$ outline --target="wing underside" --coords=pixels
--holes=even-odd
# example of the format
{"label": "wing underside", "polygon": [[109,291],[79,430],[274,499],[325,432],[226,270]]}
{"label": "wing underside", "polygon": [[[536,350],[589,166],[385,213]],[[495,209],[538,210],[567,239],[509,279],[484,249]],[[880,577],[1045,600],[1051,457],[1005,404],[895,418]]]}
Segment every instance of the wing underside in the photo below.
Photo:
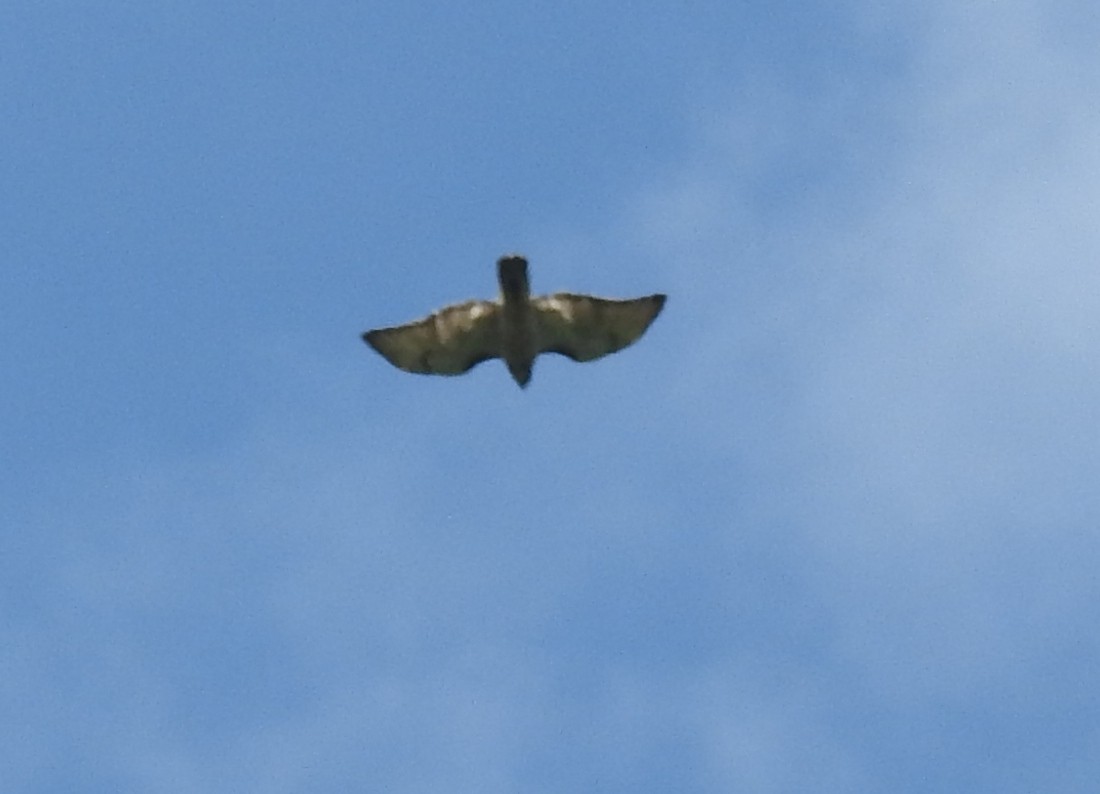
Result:
{"label": "wing underside", "polygon": [[536,313],[541,351],[561,354],[579,362],[591,361],[623,349],[640,338],[662,309],[666,299],[665,295],[657,294],[631,300],[613,300],[584,295],[560,293],[533,299],[532,304]]}
{"label": "wing underside", "polygon": [[393,365],[405,371],[423,374],[456,375],[464,373],[482,361],[499,356],[501,348],[498,327],[499,304],[488,301],[471,301],[445,308],[421,320],[401,326],[372,330],[363,334],[363,339]]}

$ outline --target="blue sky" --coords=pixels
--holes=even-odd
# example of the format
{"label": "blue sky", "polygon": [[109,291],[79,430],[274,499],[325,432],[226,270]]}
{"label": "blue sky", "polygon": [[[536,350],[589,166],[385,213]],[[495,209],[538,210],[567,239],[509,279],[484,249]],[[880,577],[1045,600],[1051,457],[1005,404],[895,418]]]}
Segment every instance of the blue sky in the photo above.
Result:
{"label": "blue sky", "polygon": [[[0,330],[0,449],[0,788],[20,792],[1091,791],[1100,765],[1100,283],[1099,12],[1085,2],[936,2],[897,3],[471,4],[14,2],[0,10]],[[494,361],[458,379],[414,377],[391,368],[358,339],[363,329],[411,320],[452,301],[495,294],[494,258],[511,250],[529,256],[535,290],[671,296],[665,311],[639,345],[596,364],[542,358],[526,392]]]}

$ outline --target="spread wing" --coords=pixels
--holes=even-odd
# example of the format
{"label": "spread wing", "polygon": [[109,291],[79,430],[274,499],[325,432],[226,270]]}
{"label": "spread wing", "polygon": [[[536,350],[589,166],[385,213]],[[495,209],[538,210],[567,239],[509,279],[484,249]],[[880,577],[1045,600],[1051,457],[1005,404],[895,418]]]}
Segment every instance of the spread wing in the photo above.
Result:
{"label": "spread wing", "polygon": [[658,294],[632,300],[612,300],[582,295],[560,293],[532,299],[532,303],[537,321],[540,352],[559,353],[579,362],[590,361],[620,350],[636,341],[656,318],[665,303],[666,295]]}
{"label": "spread wing", "polygon": [[480,362],[500,355],[501,349],[498,316],[500,308],[498,304],[490,301],[472,301],[447,307],[419,321],[400,326],[372,330],[363,334],[363,339],[394,366],[409,372],[427,374],[456,375],[464,373]]}

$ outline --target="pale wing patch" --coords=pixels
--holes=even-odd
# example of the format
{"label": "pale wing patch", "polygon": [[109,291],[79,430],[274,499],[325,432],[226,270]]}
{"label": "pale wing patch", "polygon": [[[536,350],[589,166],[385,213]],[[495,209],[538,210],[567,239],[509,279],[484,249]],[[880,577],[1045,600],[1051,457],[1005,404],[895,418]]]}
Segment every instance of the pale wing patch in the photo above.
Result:
{"label": "pale wing patch", "polygon": [[559,353],[580,362],[593,360],[625,348],[640,337],[660,312],[667,296],[660,294],[629,300],[612,300],[583,295],[559,293],[533,299],[539,334],[539,351]]}
{"label": "pale wing patch", "polygon": [[462,374],[481,362],[500,355],[501,349],[498,318],[499,304],[488,301],[472,301],[445,308],[417,322],[395,327],[372,330],[363,334],[363,339],[397,368],[413,373],[449,375]]}

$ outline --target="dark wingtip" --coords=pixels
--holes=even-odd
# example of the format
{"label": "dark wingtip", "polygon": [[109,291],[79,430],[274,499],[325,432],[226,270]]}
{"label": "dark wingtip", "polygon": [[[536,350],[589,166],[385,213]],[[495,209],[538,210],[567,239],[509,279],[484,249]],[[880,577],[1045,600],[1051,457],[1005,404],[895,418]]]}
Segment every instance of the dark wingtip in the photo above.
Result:
{"label": "dark wingtip", "polygon": [[369,346],[377,351],[378,348],[375,342],[375,335],[379,332],[376,330],[370,330],[372,331],[367,331],[361,334],[361,339]]}

